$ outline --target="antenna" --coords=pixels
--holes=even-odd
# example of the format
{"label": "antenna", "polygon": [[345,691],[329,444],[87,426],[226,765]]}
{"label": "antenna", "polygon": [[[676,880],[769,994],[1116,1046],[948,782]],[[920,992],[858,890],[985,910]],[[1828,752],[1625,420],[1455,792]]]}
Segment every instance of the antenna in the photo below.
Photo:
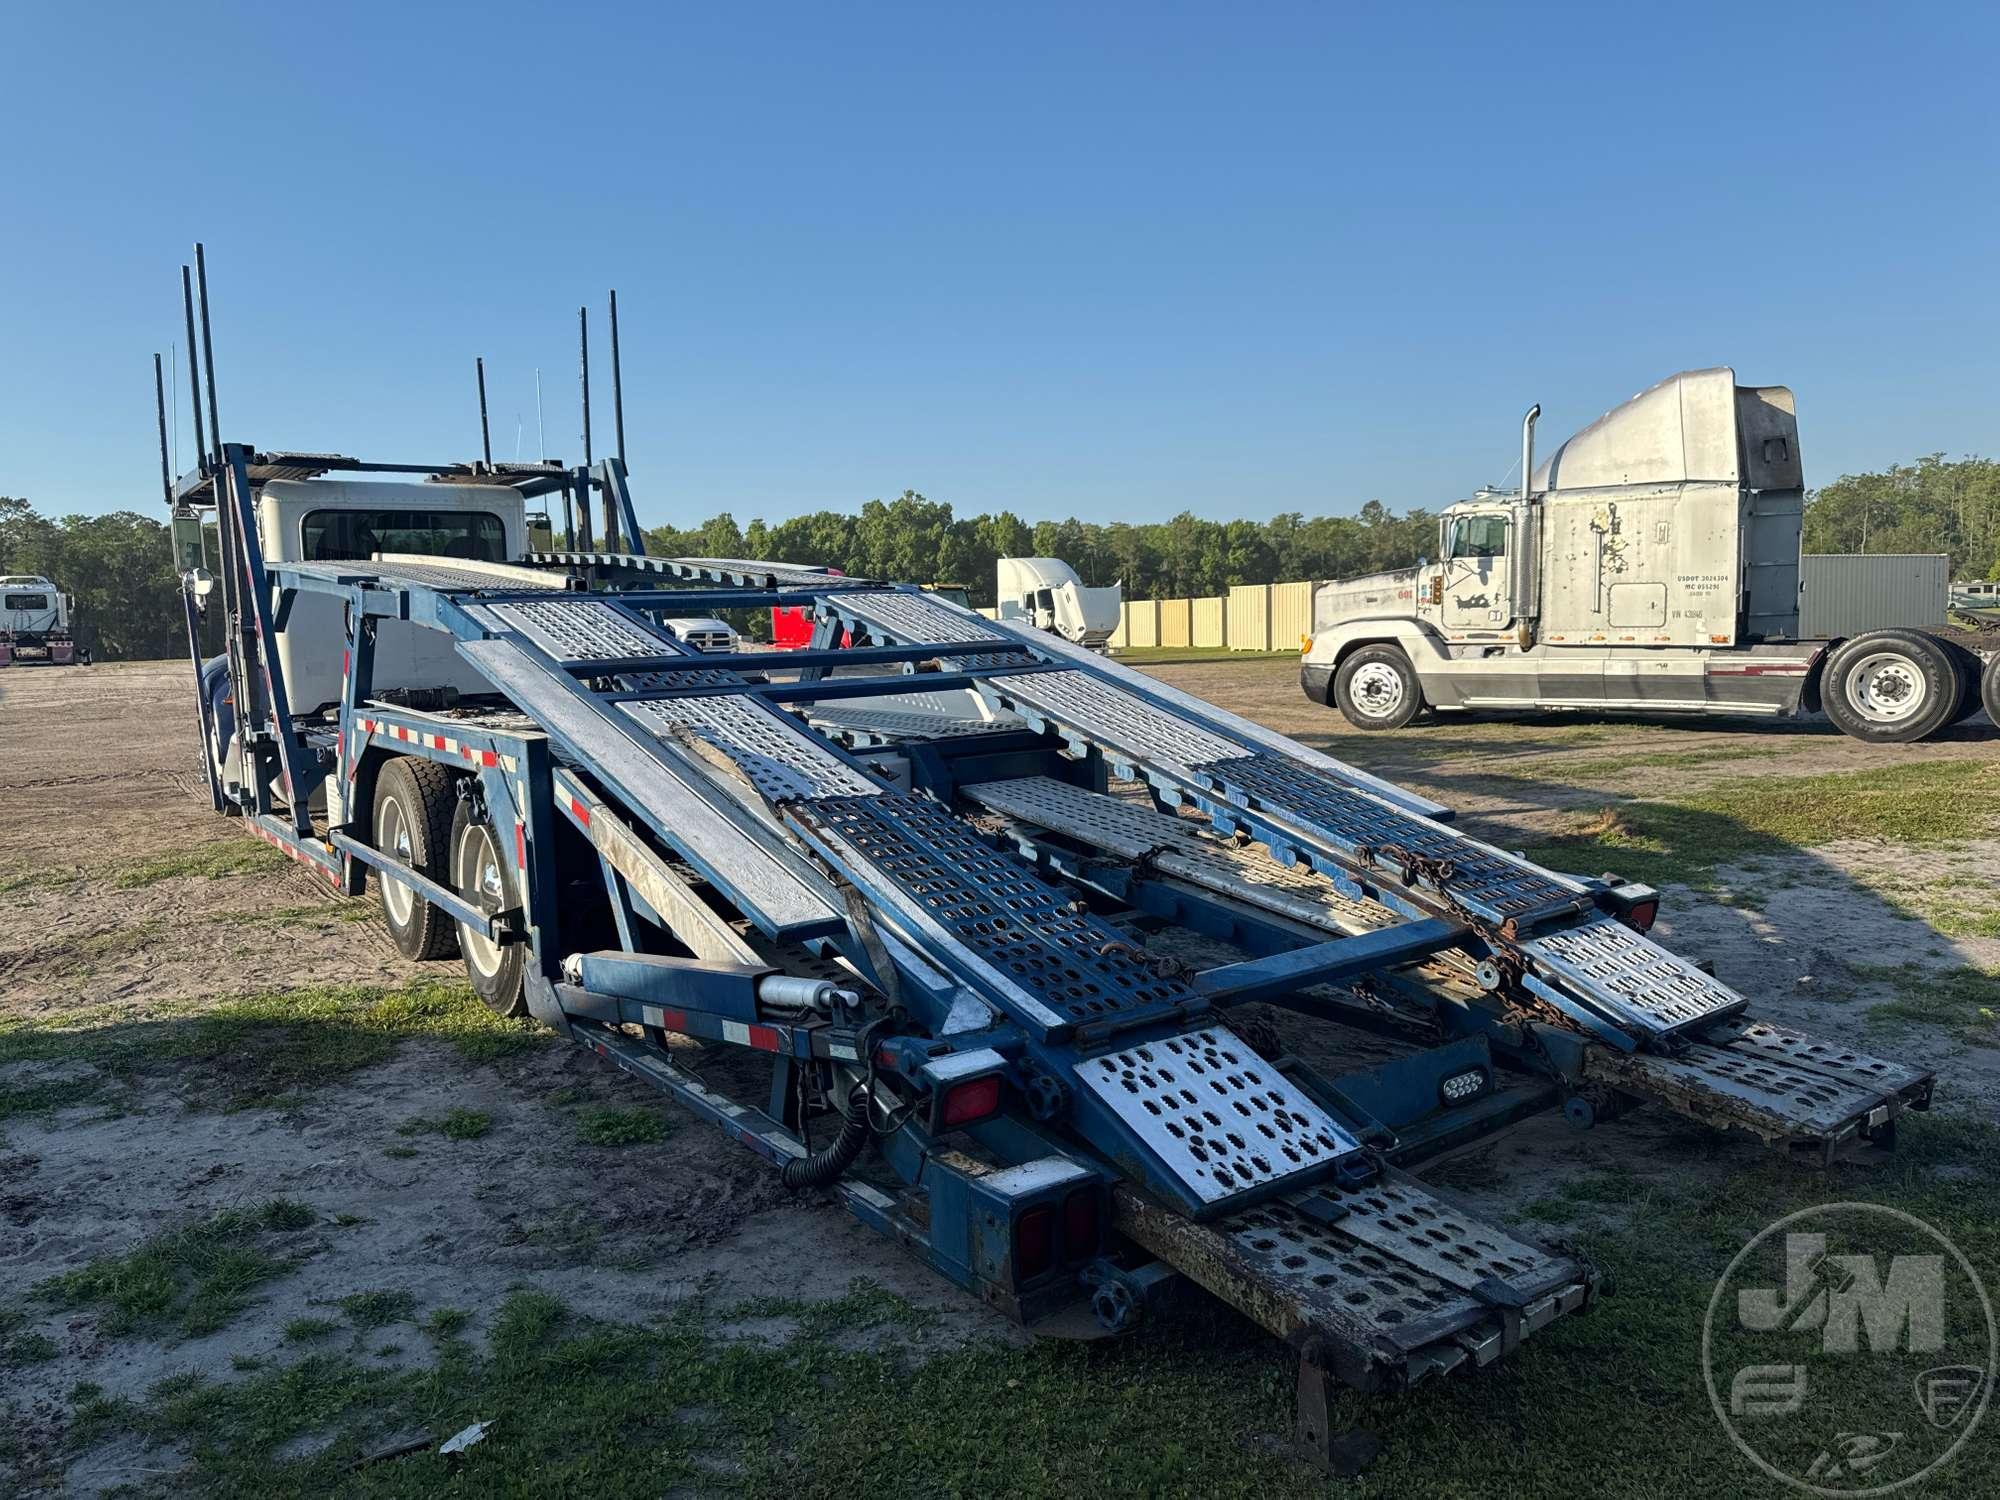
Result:
{"label": "antenna", "polygon": [[492,464],[492,457],[486,388],[483,366],[483,357],[477,357],[475,362],[478,392],[483,455],[486,464],[490,468]]}
{"label": "antenna", "polygon": [[584,468],[589,469],[592,463],[587,308],[579,307],[582,434]]}
{"label": "antenna", "polygon": [[160,451],[160,459],[163,496],[170,510],[174,505],[172,476],[170,470],[166,418],[166,399],[163,367],[161,355],[156,352],[153,356]]}
{"label": "antenna", "polygon": [[217,409],[207,284],[206,280],[204,246],[197,241],[195,252],[210,432],[215,463],[220,466],[222,447]]}
{"label": "antenna", "polygon": [[541,374],[539,367],[535,367],[535,381],[537,404],[538,444],[538,457],[546,463],[547,457],[542,395]]}
{"label": "antenna", "polygon": [[193,294],[189,267],[184,264],[181,269],[186,333],[189,349],[188,360],[191,379],[191,403],[198,468],[207,470],[207,444],[202,425],[201,403],[200,368],[196,349]]}
{"label": "antenna", "polygon": [[617,299],[616,290],[612,289],[609,294],[609,310],[616,444],[617,456],[622,469],[626,463],[626,449],[622,408],[622,378],[620,356]]}

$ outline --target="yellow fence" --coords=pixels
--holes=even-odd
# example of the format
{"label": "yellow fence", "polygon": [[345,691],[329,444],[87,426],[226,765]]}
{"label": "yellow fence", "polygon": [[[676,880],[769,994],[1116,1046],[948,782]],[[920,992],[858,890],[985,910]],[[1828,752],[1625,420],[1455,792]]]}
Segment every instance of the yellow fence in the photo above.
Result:
{"label": "yellow fence", "polygon": [[1300,639],[1311,632],[1312,598],[1318,583],[1310,580],[1280,584],[1233,587],[1226,596],[1126,602],[1109,644],[1114,648],[1184,648],[1253,651],[1291,651],[1299,648]]}

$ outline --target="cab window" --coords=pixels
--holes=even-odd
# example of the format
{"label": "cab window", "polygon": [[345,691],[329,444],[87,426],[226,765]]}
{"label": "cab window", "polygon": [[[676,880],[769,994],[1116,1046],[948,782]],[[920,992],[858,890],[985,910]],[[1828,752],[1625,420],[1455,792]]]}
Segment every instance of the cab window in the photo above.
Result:
{"label": "cab window", "polygon": [[1453,518],[1447,540],[1447,557],[1453,559],[1476,559],[1500,557],[1506,555],[1508,523],[1506,517],[1499,515],[1476,515]]}
{"label": "cab window", "polygon": [[302,524],[303,561],[366,559],[378,553],[424,555],[493,562],[506,562],[504,527],[499,517],[490,513],[452,511],[386,510],[330,510],[309,512]]}

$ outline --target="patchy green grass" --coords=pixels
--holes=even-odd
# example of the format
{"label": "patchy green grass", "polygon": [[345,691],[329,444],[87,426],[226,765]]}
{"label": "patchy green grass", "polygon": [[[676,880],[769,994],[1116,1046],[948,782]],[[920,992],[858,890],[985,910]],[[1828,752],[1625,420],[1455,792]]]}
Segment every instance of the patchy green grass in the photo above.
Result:
{"label": "patchy green grass", "polygon": [[[431,1367],[385,1370],[365,1355],[318,1352],[232,1380],[177,1376],[131,1404],[78,1395],[69,1452],[130,1433],[154,1448],[160,1468],[188,1465],[141,1492],[395,1496],[722,1493],[789,1499],[863,1493],[897,1499],[959,1494],[1376,1497],[1494,1494],[1648,1500],[1663,1493],[1778,1494],[1740,1455],[1712,1413],[1699,1373],[1703,1313],[1718,1274],[1751,1235],[1787,1212],[1818,1202],[1860,1197],[1912,1212],[1946,1232],[1990,1281],[2000,1270],[2000,1179],[1988,1170],[2000,1132],[1964,1119],[1924,1115],[1906,1119],[1899,1153],[1887,1166],[1801,1170],[1774,1159],[1682,1189],[1666,1211],[1585,1226],[1578,1234],[1616,1289],[1590,1313],[1560,1320],[1491,1368],[1396,1395],[1337,1397],[1334,1422],[1376,1431],[1384,1451],[1367,1475],[1336,1488],[1281,1450],[1290,1429],[1293,1367],[1284,1347],[1208,1301],[1194,1298],[1125,1339],[1092,1344],[979,1340],[939,1351],[913,1339],[926,1317],[865,1282],[830,1304],[768,1299],[721,1309],[688,1304],[653,1322],[598,1321],[543,1291],[515,1291],[496,1307],[485,1343],[443,1338]],[[2000,1490],[2000,1446],[1976,1440],[1923,1486],[1927,1500],[1974,1500]],[[482,1418],[496,1424],[456,1465],[430,1451],[356,1470],[355,1458],[414,1429],[438,1439]],[[1583,1176],[1566,1197],[1612,1207],[1635,1186],[1620,1172]],[[752,1316],[796,1318],[790,1338],[731,1338],[730,1325]],[[1708,1135],[1691,1131],[1664,1146],[1693,1152]]]}
{"label": "patchy green grass", "polygon": [[379,907],[366,899],[331,899],[322,902],[280,908],[266,912],[222,912],[207,914],[203,920],[219,925],[279,928],[294,927],[312,927],[330,923],[346,924],[368,922],[379,916]]}
{"label": "patchy green grass", "polygon": [[1724,762],[1770,757],[1782,753],[1777,748],[1717,745],[1702,748],[1556,759],[1532,763],[1528,768],[1536,779],[1571,781],[1594,781],[1640,769],[1684,769]]}
{"label": "patchy green grass", "polygon": [[1865,1019],[1870,1026],[1881,1028],[1921,1025],[1940,1027],[1967,1044],[2000,1048],[2000,975],[1971,967],[1933,968],[1912,962],[1894,966],[1851,965],[1857,978],[1891,987],[1894,998],[1868,1007]]}
{"label": "patchy green grass", "polygon": [[337,1331],[338,1325],[330,1319],[306,1316],[289,1320],[281,1332],[281,1339],[287,1343],[303,1344],[322,1341]]}
{"label": "patchy green grass", "polygon": [[148,920],[125,926],[113,927],[63,941],[29,957],[16,972],[45,978],[84,978],[95,972],[99,965],[142,949],[166,932],[166,923],[156,920]]}
{"label": "patchy green grass", "polygon": [[425,1324],[425,1331],[434,1338],[442,1341],[457,1338],[470,1325],[471,1315],[463,1309],[452,1307],[439,1307],[431,1313]]}
{"label": "patchy green grass", "polygon": [[376,1290],[352,1294],[339,1299],[337,1305],[352,1324],[359,1329],[374,1329],[398,1322],[412,1322],[415,1318],[415,1296],[407,1290]]}
{"label": "patchy green grass", "polygon": [[544,1037],[529,1021],[498,1018],[465,984],[422,981],[405,987],[323,986],[258,994],[157,1020],[108,1022],[102,1008],[49,1023],[0,1022],[0,1064],[28,1060],[80,1059],[120,1077],[163,1067],[182,1077],[194,1070],[213,1080],[216,1087],[202,1095],[227,1108],[251,1107],[304,1092],[386,1059],[406,1040],[425,1037],[451,1041],[469,1061],[490,1061],[538,1044]]}
{"label": "patchy green grass", "polygon": [[273,847],[253,839],[227,839],[175,851],[123,867],[112,873],[113,884],[122,889],[135,889],[178,878],[212,878],[271,873],[285,867],[287,858]]}
{"label": "patchy green grass", "polygon": [[248,1306],[255,1287],[294,1268],[299,1261],[272,1252],[262,1243],[266,1233],[294,1231],[315,1221],[311,1209],[290,1200],[274,1199],[257,1208],[228,1210],[194,1224],[160,1234],[121,1255],[100,1257],[86,1266],[43,1281],[35,1287],[35,1296],[65,1307],[99,1309],[99,1328],[112,1335],[171,1327],[190,1337],[216,1331]]}
{"label": "patchy green grass", "polygon": [[491,1126],[491,1116],[484,1112],[458,1108],[450,1111],[441,1117],[413,1117],[397,1127],[398,1135],[441,1134],[448,1139],[461,1141],[477,1139],[487,1134]]}
{"label": "patchy green grass", "polygon": [[1724,781],[1672,800],[1633,800],[1570,818],[1563,832],[1525,851],[1531,860],[1570,872],[1596,874],[1608,870],[1657,886],[1672,882],[1711,890],[1718,867],[1814,847],[1849,838],[1865,838],[1916,846],[1933,846],[1973,838],[1988,830],[2000,798],[2000,767],[1981,761],[1927,761],[1861,771],[1802,777],[1769,777]]}
{"label": "patchy green grass", "polygon": [[604,1108],[582,1109],[576,1116],[579,1135],[585,1144],[610,1147],[655,1143],[665,1139],[672,1130],[667,1121],[655,1111],[644,1108]]}
{"label": "patchy green grass", "polygon": [[54,1340],[38,1331],[15,1334],[0,1347],[0,1365],[22,1366],[47,1362],[57,1357],[59,1350]]}

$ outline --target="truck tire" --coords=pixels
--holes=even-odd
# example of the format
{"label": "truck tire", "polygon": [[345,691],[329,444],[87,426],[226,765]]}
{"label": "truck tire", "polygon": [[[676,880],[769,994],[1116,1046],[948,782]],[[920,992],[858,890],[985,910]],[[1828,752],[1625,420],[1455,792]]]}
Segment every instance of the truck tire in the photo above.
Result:
{"label": "truck tire", "polygon": [[1954,641],[1946,641],[1946,645],[1959,671],[1962,687],[1960,706],[1950,723],[1955,726],[1977,715],[1983,709],[1981,675],[1984,662],[1977,653]]}
{"label": "truck tire", "polygon": [[1824,671],[1822,698],[1826,713],[1841,730],[1857,739],[1874,743],[1906,743],[1922,740],[1954,721],[1959,711],[1964,684],[1959,669],[1945,643],[1916,630],[1875,630],[1846,642],[1833,653]]}
{"label": "truck tire", "polygon": [[1357,728],[1368,731],[1400,728],[1408,724],[1424,706],[1420,682],[1406,654],[1396,645],[1368,645],[1352,654],[1339,666],[1334,683],[1335,702],[1348,721]]}
{"label": "truck tire", "polygon": [[1980,696],[1983,706],[1996,727],[2000,727],[2000,652],[1985,661],[1980,682]]}
{"label": "truck tire", "polygon": [[[508,891],[505,858],[490,822],[475,814],[473,800],[461,799],[452,822],[450,837],[450,884],[468,902],[492,914],[513,905]],[[495,942],[482,930],[462,922],[458,924],[458,939],[470,984],[484,1003],[497,1014],[507,1017],[522,1017],[528,1013],[524,983],[527,944]]]}
{"label": "truck tire", "polygon": [[[428,879],[444,883],[455,795],[451,774],[434,761],[399,755],[384,763],[377,777],[373,811],[373,847],[391,855]],[[413,960],[449,958],[457,948],[453,920],[408,885],[378,870],[374,873],[386,926],[399,951]]]}

